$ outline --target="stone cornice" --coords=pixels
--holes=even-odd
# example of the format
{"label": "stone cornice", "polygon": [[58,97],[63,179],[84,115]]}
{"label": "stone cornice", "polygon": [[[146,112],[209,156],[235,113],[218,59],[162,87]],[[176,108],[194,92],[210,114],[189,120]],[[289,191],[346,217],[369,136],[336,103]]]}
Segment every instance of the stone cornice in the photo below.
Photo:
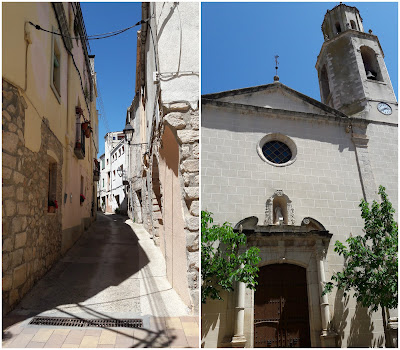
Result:
{"label": "stone cornice", "polygon": [[202,97],[202,106],[209,106],[219,108],[224,108],[230,110],[237,110],[242,113],[252,113],[260,115],[275,117],[281,117],[291,119],[301,119],[311,121],[313,120],[318,121],[324,121],[347,125],[352,124],[359,124],[363,125],[374,124],[392,126],[398,127],[396,123],[385,122],[363,119],[365,118],[349,117],[342,113],[337,111],[336,115],[324,115],[313,113],[299,112],[290,110],[276,109],[229,102],[209,99]]}

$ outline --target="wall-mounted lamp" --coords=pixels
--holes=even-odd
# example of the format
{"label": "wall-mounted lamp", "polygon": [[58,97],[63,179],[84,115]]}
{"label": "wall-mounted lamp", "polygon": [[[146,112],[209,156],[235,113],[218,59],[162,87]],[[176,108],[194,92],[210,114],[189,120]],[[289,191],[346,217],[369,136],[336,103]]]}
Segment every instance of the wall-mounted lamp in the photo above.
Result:
{"label": "wall-mounted lamp", "polygon": [[123,132],[125,135],[125,139],[129,145],[131,141],[132,141],[134,129],[129,123],[127,123]]}

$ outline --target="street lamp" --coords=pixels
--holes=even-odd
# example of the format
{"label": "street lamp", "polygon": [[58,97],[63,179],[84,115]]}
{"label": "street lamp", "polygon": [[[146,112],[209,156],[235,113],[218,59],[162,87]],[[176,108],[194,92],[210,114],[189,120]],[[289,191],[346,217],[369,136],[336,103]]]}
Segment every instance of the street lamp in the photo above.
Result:
{"label": "street lamp", "polygon": [[123,132],[125,135],[125,139],[129,145],[132,140],[134,129],[129,123],[127,123]]}
{"label": "street lamp", "polygon": [[125,170],[124,170],[120,167],[118,168],[117,169],[117,173],[121,178],[123,174],[124,176],[125,174]]}

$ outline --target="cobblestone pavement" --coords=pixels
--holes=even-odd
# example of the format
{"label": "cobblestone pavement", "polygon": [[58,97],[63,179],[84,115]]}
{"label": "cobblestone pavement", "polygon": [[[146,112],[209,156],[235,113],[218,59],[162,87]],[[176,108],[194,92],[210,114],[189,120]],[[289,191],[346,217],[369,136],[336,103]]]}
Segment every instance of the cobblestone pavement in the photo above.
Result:
{"label": "cobblestone pavement", "polygon": [[[139,347],[199,347],[199,325],[198,316],[190,316],[190,312],[166,279],[165,263],[159,248],[155,246],[149,235],[141,225],[133,223],[124,216],[98,214],[98,219],[63,258],[38,282],[15,309],[3,319],[3,347],[23,348],[44,347],[58,348],[63,347],[82,348]],[[55,317],[100,318],[142,318],[143,328],[88,328],[44,326],[29,325],[31,318],[38,315]]]}

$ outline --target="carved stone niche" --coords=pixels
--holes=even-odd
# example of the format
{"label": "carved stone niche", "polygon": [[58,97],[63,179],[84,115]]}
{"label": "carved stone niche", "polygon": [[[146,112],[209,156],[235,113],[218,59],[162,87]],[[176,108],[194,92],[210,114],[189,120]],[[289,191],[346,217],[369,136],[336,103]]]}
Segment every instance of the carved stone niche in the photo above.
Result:
{"label": "carved stone niche", "polygon": [[[276,190],[272,196],[266,200],[266,207],[264,225],[295,225],[294,210],[292,202],[287,195],[283,193],[283,190]],[[279,218],[276,213],[281,213],[283,217],[283,223]]]}

